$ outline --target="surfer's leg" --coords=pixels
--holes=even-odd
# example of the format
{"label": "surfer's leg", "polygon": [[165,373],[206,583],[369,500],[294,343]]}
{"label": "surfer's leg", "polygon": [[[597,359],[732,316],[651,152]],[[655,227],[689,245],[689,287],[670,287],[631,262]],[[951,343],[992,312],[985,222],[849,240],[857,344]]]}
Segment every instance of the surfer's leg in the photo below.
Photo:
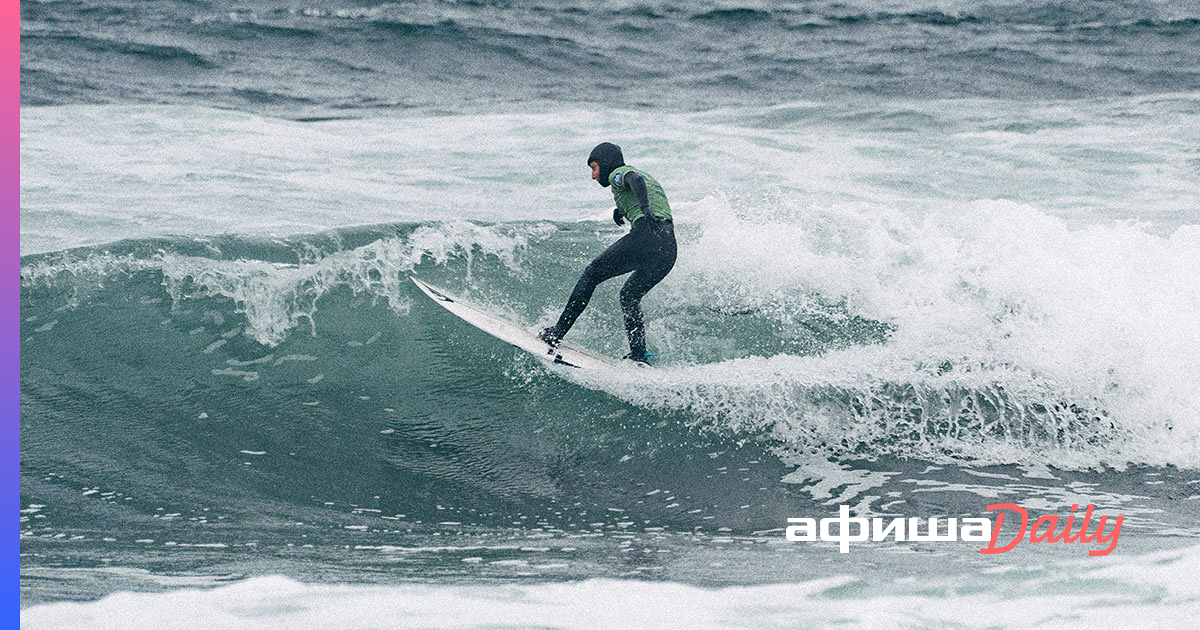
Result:
{"label": "surfer's leg", "polygon": [[643,266],[633,272],[620,290],[620,298],[630,350],[629,359],[645,362],[646,345],[644,319],[640,305],[640,301],[648,291],[658,284],[672,269],[676,259],[676,248],[672,232],[669,239],[663,238],[645,259]]}
{"label": "surfer's leg", "polygon": [[631,239],[627,234],[608,248],[589,264],[577,282],[556,325],[543,331],[540,338],[550,343],[557,343],[570,329],[588,304],[597,285],[604,281],[634,270],[636,261],[631,254]]}
{"label": "surfer's leg", "polygon": [[629,358],[636,361],[644,361],[646,352],[645,331],[643,314],[640,304],[642,297],[654,286],[665,277],[667,269],[658,274],[645,270],[638,270],[633,273],[623,286],[620,293],[620,299],[630,351]]}

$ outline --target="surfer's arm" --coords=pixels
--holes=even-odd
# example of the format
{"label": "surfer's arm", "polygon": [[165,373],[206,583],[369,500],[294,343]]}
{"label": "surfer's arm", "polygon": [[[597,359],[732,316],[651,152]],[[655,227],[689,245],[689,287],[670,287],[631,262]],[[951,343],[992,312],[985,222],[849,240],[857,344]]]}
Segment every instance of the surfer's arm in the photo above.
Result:
{"label": "surfer's arm", "polygon": [[648,190],[644,178],[641,173],[634,171],[629,171],[625,177],[625,183],[636,196],[644,217],[653,220],[656,218],[651,211],[648,195]]}
{"label": "surfer's arm", "polygon": [[612,217],[614,222],[619,226],[624,225],[625,220],[619,208],[614,208]]}

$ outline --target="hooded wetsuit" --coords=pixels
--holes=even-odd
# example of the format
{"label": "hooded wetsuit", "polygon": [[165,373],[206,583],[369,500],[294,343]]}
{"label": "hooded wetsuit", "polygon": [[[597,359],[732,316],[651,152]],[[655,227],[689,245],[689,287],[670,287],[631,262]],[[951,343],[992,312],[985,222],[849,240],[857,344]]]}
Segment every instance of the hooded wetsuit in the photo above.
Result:
{"label": "hooded wetsuit", "polygon": [[668,274],[675,263],[677,252],[669,203],[663,189],[653,177],[624,164],[619,147],[604,142],[589,155],[589,164],[594,161],[600,166],[601,185],[611,186],[615,203],[614,220],[621,225],[626,218],[632,223],[631,231],[609,247],[587,266],[577,283],[556,325],[543,331],[542,338],[554,344],[571,328],[590,300],[596,286],[603,281],[632,272],[621,289],[620,298],[630,349],[629,359],[645,362],[646,347],[644,322],[640,304],[641,298]]}

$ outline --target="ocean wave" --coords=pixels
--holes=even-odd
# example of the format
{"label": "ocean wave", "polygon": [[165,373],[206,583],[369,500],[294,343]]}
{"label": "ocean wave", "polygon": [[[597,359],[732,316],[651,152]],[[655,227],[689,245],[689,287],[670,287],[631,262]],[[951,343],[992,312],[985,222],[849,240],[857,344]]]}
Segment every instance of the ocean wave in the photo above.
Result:
{"label": "ocean wave", "polygon": [[[365,292],[388,301],[396,310],[403,310],[406,303],[399,291],[407,276],[425,259],[444,265],[450,256],[472,259],[476,251],[512,266],[514,251],[527,245],[525,235],[511,235],[459,220],[434,228],[409,225],[398,229],[405,237],[383,238],[353,249],[339,249],[348,240],[352,243],[358,235],[378,235],[376,230],[355,230],[344,238],[339,233],[282,244],[254,241],[216,245],[211,240],[170,239],[128,243],[119,249],[134,249],[143,253],[111,253],[111,247],[100,251],[64,252],[35,258],[21,268],[23,286],[68,287],[75,296],[83,284],[102,287],[106,282],[152,269],[161,274],[163,285],[174,302],[205,297],[233,298],[247,318],[246,335],[267,346],[279,344],[302,320],[311,323],[317,300],[334,287],[349,287],[355,294]],[[257,258],[228,258],[252,249]],[[170,246],[174,251],[158,248],[147,256],[148,244]],[[206,251],[207,257],[180,252]],[[537,234],[541,228],[536,225],[528,229]],[[296,262],[282,262],[289,257]]]}
{"label": "ocean wave", "polygon": [[730,8],[728,9],[715,9],[694,15],[692,19],[697,20],[701,20],[727,22],[738,24],[750,22],[755,22],[772,18],[771,12],[759,9],[751,8]]}
{"label": "ocean wave", "polygon": [[980,17],[955,13],[949,13],[938,11],[921,11],[917,12],[878,12],[828,16],[825,20],[830,24],[834,24],[858,26],[872,26],[892,23],[943,26],[954,26],[962,24],[978,23],[983,21]]}
{"label": "ocean wave", "polygon": [[[919,6],[885,9],[859,4],[817,4],[798,8],[731,5],[715,8],[691,4],[626,8],[612,15],[589,4],[531,4],[517,11],[495,3],[387,3],[371,6],[269,6],[218,12],[160,4],[83,14],[39,2],[22,12],[23,73],[44,73],[24,94],[25,105],[89,102],[203,103],[295,117],[316,115],[318,110],[371,109],[384,102],[397,107],[469,108],[480,103],[596,103],[629,106],[631,102],[677,109],[682,102],[692,109],[867,95],[924,99],[965,97],[1053,98],[1192,90],[1197,77],[1175,71],[1169,83],[1155,77],[1194,64],[1189,48],[1177,45],[1193,36],[1196,17],[1181,10],[1142,5],[1121,8],[1111,3],[1055,4],[1032,8],[1005,4]],[[1121,66],[1101,72],[1079,60],[1111,55],[1130,35],[1173,43],[1166,55],[1159,44],[1124,51]],[[369,69],[377,78],[364,84],[359,77],[329,72],[324,59]],[[229,94],[232,90],[293,95],[294,99],[248,99]],[[899,79],[880,81],[884,66]],[[915,52],[938,51],[937,63]],[[634,100],[626,86],[645,86]],[[56,89],[57,82],[78,86],[75,90]],[[960,52],[995,51],[963,58]],[[1043,53],[1019,59],[1023,51]],[[455,90],[438,89],[450,80]]]}
{"label": "ocean wave", "polygon": [[[656,413],[682,417],[708,431],[762,435],[794,454],[854,455],[884,453],[941,461],[1034,462],[1079,466],[1137,463],[1191,465],[1200,431],[1194,400],[1200,331],[1182,325],[1194,297],[1178,272],[1200,273],[1198,231],[1184,228],[1165,239],[1125,226],[1071,230],[1059,221],[1019,206],[994,203],[978,210],[983,219],[912,225],[894,216],[874,224],[848,225],[846,215],[813,216],[800,224],[747,224],[718,210],[702,218],[703,231],[683,231],[684,251],[706,251],[706,257],[685,257],[649,301],[651,339],[670,359],[651,381],[620,373],[607,377],[583,377],[582,384]],[[272,246],[254,258],[241,257],[252,246],[237,242],[220,254],[158,250],[148,256],[112,251],[27,257],[22,266],[23,298],[30,301],[29,339],[58,309],[69,308],[86,322],[92,307],[122,283],[160,285],[162,293],[138,287],[147,300],[165,298],[171,306],[153,306],[166,321],[203,303],[236,328],[241,356],[257,345],[264,352],[296,353],[326,338],[327,331],[392,329],[409,345],[421,338],[406,322],[414,302],[405,275],[415,271],[464,290],[531,328],[549,323],[580,259],[551,253],[577,250],[572,239],[594,237],[541,224],[486,225],[451,223],[393,228],[389,238],[372,229]],[[572,333],[577,341],[613,354],[621,352],[620,326],[600,308]],[[202,336],[204,355],[234,350],[221,336]],[[343,322],[335,314],[364,301],[373,307]],[[537,269],[556,268],[563,278],[548,282]],[[490,348],[487,338],[477,333],[467,347]],[[62,324],[40,333],[67,336]],[[1119,261],[1108,256],[1114,248],[1127,252]],[[319,354],[339,354],[337,342]],[[121,298],[143,309],[142,298]]]}
{"label": "ocean wave", "polygon": [[62,49],[72,48],[94,54],[109,55],[116,55],[132,59],[136,62],[151,63],[172,66],[182,66],[195,69],[212,69],[221,65],[205,55],[181,45],[169,45],[135,41],[130,39],[105,37],[67,31],[36,31],[22,31],[22,42],[36,46],[47,45]]}

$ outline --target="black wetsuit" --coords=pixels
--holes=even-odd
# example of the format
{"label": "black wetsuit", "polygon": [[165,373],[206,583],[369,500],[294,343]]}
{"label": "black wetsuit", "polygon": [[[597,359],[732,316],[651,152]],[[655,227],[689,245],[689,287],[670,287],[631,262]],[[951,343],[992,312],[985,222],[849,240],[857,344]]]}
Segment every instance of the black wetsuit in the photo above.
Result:
{"label": "black wetsuit", "polygon": [[610,246],[587,266],[574,288],[562,313],[551,335],[557,339],[565,335],[588,304],[596,286],[603,281],[632,272],[620,291],[620,298],[630,349],[629,359],[644,362],[646,353],[645,330],[640,302],[643,296],[669,273],[676,261],[677,249],[671,220],[641,218],[634,222],[630,232]]}
{"label": "black wetsuit", "polygon": [[593,177],[602,187],[611,187],[616,207],[613,212],[613,219],[619,226],[631,221],[631,231],[608,248],[589,264],[578,281],[556,325],[543,330],[540,337],[551,345],[557,344],[570,329],[588,304],[596,286],[605,280],[632,272],[622,288],[620,297],[630,349],[629,359],[646,363],[645,329],[640,303],[642,297],[665,277],[674,266],[677,253],[670,206],[664,191],[654,178],[625,163],[619,146],[606,142],[595,146],[586,162],[593,168]]}

